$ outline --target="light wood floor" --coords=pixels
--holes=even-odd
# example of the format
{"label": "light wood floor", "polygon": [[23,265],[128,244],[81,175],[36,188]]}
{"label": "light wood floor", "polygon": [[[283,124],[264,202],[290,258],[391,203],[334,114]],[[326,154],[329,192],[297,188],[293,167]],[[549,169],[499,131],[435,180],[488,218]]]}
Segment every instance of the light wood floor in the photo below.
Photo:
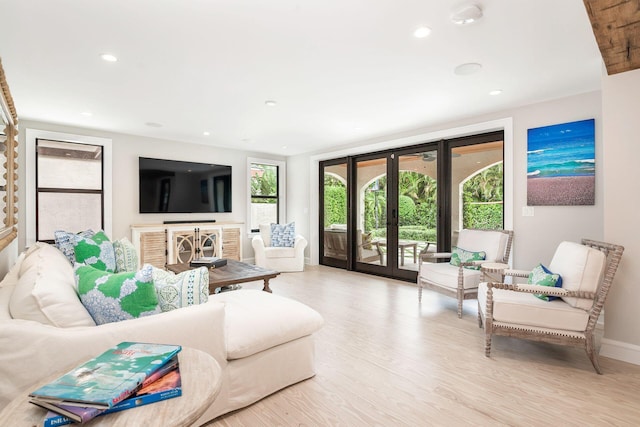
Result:
{"label": "light wood floor", "polygon": [[[494,337],[491,358],[485,358],[483,331],[477,327],[477,302],[472,300],[465,302],[463,319],[456,318],[455,300],[426,291],[419,306],[416,287],[409,283],[354,273],[328,267],[308,267],[304,273],[286,273],[271,281],[272,292],[304,302],[322,314],[326,325],[316,335],[316,376],[272,395],[246,408],[216,419],[210,426],[448,426],[471,425],[561,426],[640,425],[640,366],[601,357],[600,362],[604,375],[596,375],[583,349],[556,346],[502,337]],[[252,289],[262,288],[258,282],[243,286]]]}

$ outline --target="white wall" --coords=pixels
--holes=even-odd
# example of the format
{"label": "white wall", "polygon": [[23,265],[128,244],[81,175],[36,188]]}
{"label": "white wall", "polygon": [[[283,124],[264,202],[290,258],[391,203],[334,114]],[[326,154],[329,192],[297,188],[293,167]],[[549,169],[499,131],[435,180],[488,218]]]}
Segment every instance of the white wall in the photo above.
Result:
{"label": "white wall", "polygon": [[0,252],[0,277],[4,277],[4,276],[15,262],[19,254],[18,247],[19,246],[18,239],[14,239],[14,241],[12,242]]}
{"label": "white wall", "polygon": [[[130,226],[134,224],[153,223],[161,223],[165,220],[190,220],[215,219],[219,222],[246,222],[247,173],[247,157],[256,157],[258,153],[194,144],[84,129],[23,120],[20,124],[21,132],[19,136],[19,173],[26,170],[24,147],[25,129],[29,128],[74,134],[112,138],[113,152],[113,232],[111,237],[115,239],[125,236],[131,238]],[[233,193],[231,213],[188,214],[140,214],[138,206],[138,156],[167,159],[232,165],[232,183]],[[248,258],[253,257],[253,252],[246,232],[243,236],[243,257]],[[25,213],[25,190],[22,185],[19,189],[19,212]],[[20,249],[25,248],[25,223],[21,220],[19,230]],[[284,158],[276,156],[266,156],[278,160],[284,160]],[[259,157],[266,158],[262,152]]]}
{"label": "white wall", "polygon": [[[310,240],[310,245],[318,246],[317,229],[318,208],[312,199],[307,206],[308,194],[317,197],[318,158],[327,159],[342,156],[347,152],[351,154],[369,152],[374,146],[376,151],[385,147],[398,146],[398,140],[413,141],[434,141],[447,135],[449,137],[457,136],[456,132],[466,131],[471,125],[480,128],[486,123],[486,131],[494,129],[496,119],[511,118],[513,149],[513,221],[514,236],[513,264],[515,268],[530,268],[539,262],[548,263],[550,260],[559,242],[564,240],[579,241],[583,237],[603,239],[603,162],[602,162],[601,95],[598,91],[422,129],[414,132],[369,141],[366,144],[353,144],[342,148],[338,151],[300,155],[287,159],[290,170],[289,189],[290,202],[295,200],[295,205],[290,203],[290,216],[298,218],[305,216],[304,208],[313,207],[307,216],[310,229],[302,229],[303,222],[301,220],[299,231],[306,236],[316,236]],[[535,206],[533,217],[522,217],[522,208],[526,206],[527,129],[583,119],[596,118],[596,206]],[[317,250],[315,256],[310,256],[313,263],[318,263]],[[505,133],[505,141],[511,137]],[[314,251],[311,247],[310,255],[314,255]]]}
{"label": "white wall", "polygon": [[606,241],[623,245],[625,249],[619,269],[605,306],[605,338],[600,354],[640,364],[640,323],[637,315],[640,311],[640,287],[637,282],[640,275],[640,232],[637,225],[640,209],[640,183],[637,173],[637,162],[640,157],[638,110],[640,112],[640,69],[611,76],[604,75],[602,88],[603,108],[603,134],[605,142],[604,164],[606,171],[604,183],[605,200],[604,215],[604,233]]}

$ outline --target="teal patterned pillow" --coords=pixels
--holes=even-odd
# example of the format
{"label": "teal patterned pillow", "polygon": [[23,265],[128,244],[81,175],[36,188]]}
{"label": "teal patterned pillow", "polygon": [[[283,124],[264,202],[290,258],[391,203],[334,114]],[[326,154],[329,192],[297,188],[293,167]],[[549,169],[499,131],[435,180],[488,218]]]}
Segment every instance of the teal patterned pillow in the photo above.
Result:
{"label": "teal patterned pillow", "polygon": [[60,230],[54,231],[54,237],[55,245],[69,260],[72,265],[75,263],[75,253],[74,249],[76,241],[75,236],[90,237],[96,233],[90,229],[88,230],[79,232],[77,234]]}
{"label": "teal patterned pillow", "polygon": [[159,313],[160,310],[153,282],[153,269],[152,265],[145,265],[139,272],[110,273],[87,266],[76,264],[75,273],[78,291],[81,301],[94,320],[97,325],[141,317]]}
{"label": "teal patterned pillow", "polygon": [[[552,273],[545,267],[541,263],[531,271],[528,277],[528,284],[534,284],[543,286],[554,287],[562,287],[562,280],[559,274]],[[537,297],[545,301],[551,301],[559,298],[559,297],[542,294],[533,294]]]}
{"label": "teal patterned pillow", "polygon": [[125,237],[112,242],[115,256],[115,273],[136,271],[138,267],[138,258],[135,246]]}
{"label": "teal patterned pillow", "polygon": [[178,308],[204,303],[208,301],[209,291],[209,273],[207,267],[200,267],[177,274],[153,267],[153,279],[160,308],[163,312],[172,310]]}
{"label": "teal patterned pillow", "polygon": [[[468,251],[464,249],[454,246],[452,251],[452,255],[450,260],[450,264],[454,266],[459,266],[463,263],[475,261],[480,261],[486,259],[486,253],[483,251],[476,252]],[[464,266],[464,268],[476,270],[480,270],[480,265],[476,266]]]}
{"label": "teal patterned pillow", "polygon": [[109,272],[114,272],[116,267],[115,262],[115,254],[112,244],[104,232],[102,230],[90,237],[75,236],[75,245],[74,249],[76,262],[92,266],[97,269]]}
{"label": "teal patterned pillow", "polygon": [[295,222],[284,225],[271,223],[271,247],[294,247],[295,241]]}

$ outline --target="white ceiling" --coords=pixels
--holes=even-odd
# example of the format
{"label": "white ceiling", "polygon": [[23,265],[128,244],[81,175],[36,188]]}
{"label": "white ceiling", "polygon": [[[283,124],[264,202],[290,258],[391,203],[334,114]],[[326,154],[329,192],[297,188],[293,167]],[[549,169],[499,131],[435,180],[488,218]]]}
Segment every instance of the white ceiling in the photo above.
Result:
{"label": "white ceiling", "polygon": [[[601,59],[582,0],[478,0],[485,16],[478,23],[457,27],[448,19],[454,9],[465,2],[447,0],[0,0],[0,55],[20,118],[137,135],[287,155],[292,155],[352,143],[527,104],[600,89]],[[453,68],[467,62],[482,63],[482,69],[474,75],[456,76]],[[429,38],[413,38],[413,31],[424,24],[433,30]],[[107,63],[99,57],[105,51],[118,56],[118,63]],[[503,89],[501,96],[488,95],[492,89]],[[275,107],[265,106],[265,100],[277,100]],[[163,125],[150,128],[149,122]]]}

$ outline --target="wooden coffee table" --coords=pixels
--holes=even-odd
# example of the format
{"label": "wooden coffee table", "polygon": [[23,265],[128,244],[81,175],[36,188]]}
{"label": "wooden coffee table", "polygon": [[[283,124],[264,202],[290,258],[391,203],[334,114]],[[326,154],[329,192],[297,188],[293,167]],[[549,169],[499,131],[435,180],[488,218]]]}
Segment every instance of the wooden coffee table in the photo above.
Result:
{"label": "wooden coffee table", "polygon": [[[263,291],[272,292],[269,286],[269,280],[278,276],[280,272],[263,268],[258,266],[233,260],[227,260],[227,266],[209,269],[209,293],[214,294],[216,288],[237,284],[261,280],[264,281]],[[175,273],[180,273],[188,270],[192,268],[186,263],[181,264],[171,264],[167,265],[167,269]]]}

